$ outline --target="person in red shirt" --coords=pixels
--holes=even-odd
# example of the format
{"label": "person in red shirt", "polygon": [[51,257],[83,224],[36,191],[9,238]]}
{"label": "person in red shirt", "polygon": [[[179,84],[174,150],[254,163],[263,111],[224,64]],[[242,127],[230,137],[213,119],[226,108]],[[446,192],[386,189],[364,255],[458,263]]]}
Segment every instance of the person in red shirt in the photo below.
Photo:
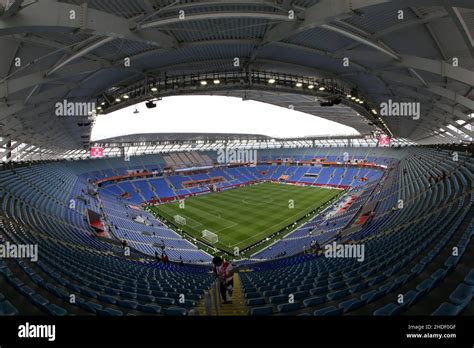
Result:
{"label": "person in red shirt", "polygon": [[217,256],[212,259],[213,267],[213,272],[219,282],[219,285],[221,297],[224,304],[232,302],[229,300],[227,295],[232,296],[233,286],[233,278],[234,270],[232,265],[227,261],[218,256]]}

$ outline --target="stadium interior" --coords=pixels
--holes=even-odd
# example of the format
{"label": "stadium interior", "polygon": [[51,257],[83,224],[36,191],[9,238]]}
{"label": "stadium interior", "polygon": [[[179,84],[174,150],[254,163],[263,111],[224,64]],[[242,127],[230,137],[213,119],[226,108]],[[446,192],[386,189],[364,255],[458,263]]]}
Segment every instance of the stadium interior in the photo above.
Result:
{"label": "stadium interior", "polygon": [[[474,191],[473,127],[474,113],[474,2],[470,0],[262,0],[258,1],[84,0],[0,0],[0,316],[34,315],[41,316],[396,316],[401,315],[474,316]],[[145,133],[93,139],[91,133],[99,117],[141,104],[153,111],[162,99],[181,95],[216,96],[256,101],[317,116],[355,129],[359,135],[322,135],[280,138],[264,134],[220,133]],[[232,288],[227,288],[231,301],[223,301],[213,267],[216,256],[232,264]]]}

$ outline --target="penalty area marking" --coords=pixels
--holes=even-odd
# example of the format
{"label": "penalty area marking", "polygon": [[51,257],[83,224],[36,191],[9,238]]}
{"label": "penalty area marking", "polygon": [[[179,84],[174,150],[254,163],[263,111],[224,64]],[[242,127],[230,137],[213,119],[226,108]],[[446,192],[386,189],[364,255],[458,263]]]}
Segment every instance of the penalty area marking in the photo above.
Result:
{"label": "penalty area marking", "polygon": [[[264,230],[245,239],[240,241],[237,243],[229,247],[231,247],[232,248],[241,244],[252,238],[254,238],[257,236],[259,236],[265,233],[269,230],[280,224],[281,224],[286,221],[289,220],[295,219],[296,216],[300,214],[303,210],[304,209],[300,210],[295,214],[269,227]],[[307,210],[310,211],[310,209]]]}

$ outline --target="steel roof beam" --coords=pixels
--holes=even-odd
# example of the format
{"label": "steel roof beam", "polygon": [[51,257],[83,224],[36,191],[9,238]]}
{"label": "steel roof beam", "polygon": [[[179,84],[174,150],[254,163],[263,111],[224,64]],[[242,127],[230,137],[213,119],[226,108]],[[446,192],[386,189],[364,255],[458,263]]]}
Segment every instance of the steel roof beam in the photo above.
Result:
{"label": "steel roof beam", "polygon": [[[12,16],[18,12],[24,0],[12,0],[10,1],[4,1],[0,2],[0,19],[3,18],[7,18]],[[5,6],[8,5],[8,7]]]}
{"label": "steel roof beam", "polygon": [[473,33],[471,33],[469,26],[462,15],[459,8],[455,7],[451,7],[447,6],[446,9],[450,15],[461,34],[471,56],[474,57],[474,40]]}
{"label": "steel roof beam", "polygon": [[397,65],[429,72],[461,82],[469,86],[474,86],[474,71],[469,70],[465,68],[460,67],[456,67],[443,61],[431,59],[415,56],[404,55],[400,55],[401,59],[402,60],[393,64]]}
{"label": "steel roof beam", "polygon": [[249,12],[212,12],[206,13],[187,15],[182,19],[178,16],[166,18],[163,18],[142,24],[137,25],[136,31],[152,28],[161,27],[178,23],[185,23],[195,21],[226,19],[259,19],[271,21],[290,21],[288,14],[284,14]]}
{"label": "steel roof beam", "polygon": [[[158,31],[148,32],[133,32],[130,28],[134,26],[134,23],[124,18],[113,15],[96,9],[88,8],[86,2],[81,6],[57,1],[47,0],[42,0],[22,9],[19,14],[5,19],[0,19],[0,36],[9,34],[24,33],[45,32],[49,31],[54,32],[68,32],[80,30],[87,32],[93,35],[143,42],[154,46],[163,47],[172,47],[176,46],[176,40],[168,35]],[[74,11],[76,15],[76,19],[70,19],[70,11]]]}
{"label": "steel roof beam", "polygon": [[[271,29],[266,35],[265,42],[279,41],[305,31],[334,21],[343,19],[354,15],[358,15],[360,11],[366,8],[379,5],[383,5],[389,8],[402,8],[410,6],[446,6],[446,0],[404,0],[400,1],[382,0],[320,0],[318,3],[306,9],[303,20],[299,22],[283,23]],[[474,8],[474,2],[470,0],[450,0],[449,4],[454,7],[469,8]]]}
{"label": "steel roof beam", "polygon": [[98,71],[103,68],[111,67],[111,65],[105,65],[100,62],[88,61],[69,65],[66,71],[56,73],[47,77],[44,77],[50,69],[44,70],[26,75],[16,78],[11,78],[2,82],[0,79],[0,98],[5,98],[14,93],[34,86],[40,84],[55,83],[72,75],[76,76],[82,74],[87,74]]}
{"label": "steel roof beam", "polygon": [[81,49],[57,64],[50,70],[44,75],[47,77],[53,74],[71,62],[79,58],[108,43],[116,39],[113,37],[105,37]]}
{"label": "steel roof beam", "polygon": [[351,32],[339,27],[333,25],[327,24],[322,24],[321,27],[328,30],[335,32],[356,41],[362,44],[373,48],[385,54],[398,61],[400,60],[400,56],[390,49],[385,47],[380,43],[375,42],[367,38],[357,34]]}

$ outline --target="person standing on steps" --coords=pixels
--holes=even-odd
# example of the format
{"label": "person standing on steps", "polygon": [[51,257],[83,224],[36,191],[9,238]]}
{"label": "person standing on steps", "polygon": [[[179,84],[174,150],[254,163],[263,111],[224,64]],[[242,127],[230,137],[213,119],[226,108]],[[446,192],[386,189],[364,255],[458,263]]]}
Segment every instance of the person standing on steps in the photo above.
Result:
{"label": "person standing on steps", "polygon": [[231,300],[233,289],[233,278],[234,270],[232,265],[226,260],[218,256],[217,256],[212,259],[213,267],[213,272],[219,282],[220,295],[224,304],[227,304],[231,302]]}

